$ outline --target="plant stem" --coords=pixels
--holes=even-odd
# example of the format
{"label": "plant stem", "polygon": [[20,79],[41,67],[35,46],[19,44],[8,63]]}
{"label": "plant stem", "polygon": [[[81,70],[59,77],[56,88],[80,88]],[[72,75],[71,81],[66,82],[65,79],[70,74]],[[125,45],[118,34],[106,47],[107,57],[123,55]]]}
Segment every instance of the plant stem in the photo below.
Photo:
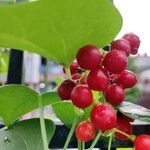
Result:
{"label": "plant stem", "polygon": [[82,141],[78,140],[78,150],[82,150],[81,147],[81,142]]}
{"label": "plant stem", "polygon": [[99,131],[92,144],[89,149],[89,150],[93,150],[93,149],[98,141],[102,134],[100,131]]}
{"label": "plant stem", "polygon": [[85,142],[82,142],[82,150],[85,150]]}
{"label": "plant stem", "polygon": [[119,133],[125,136],[132,141],[133,141],[133,140],[130,135],[118,129],[115,129],[114,131]]}
{"label": "plant stem", "polygon": [[77,115],[74,119],[74,121],[68,136],[64,146],[63,150],[67,150],[67,148],[71,139],[74,132],[76,126],[78,122],[78,117]]}
{"label": "plant stem", "polygon": [[49,84],[48,73],[48,60],[46,59],[45,71],[44,75],[45,81],[45,90],[47,93]]}
{"label": "plant stem", "polygon": [[111,150],[112,140],[113,134],[115,133],[112,133],[109,138],[108,150]]}
{"label": "plant stem", "polygon": [[45,125],[44,114],[44,107],[42,105],[42,100],[40,96],[39,97],[39,105],[40,119],[41,132],[42,136],[44,150],[48,150],[48,143],[46,131]]}
{"label": "plant stem", "polygon": [[70,70],[70,68],[65,68],[66,74],[66,79],[70,79],[71,75]]}

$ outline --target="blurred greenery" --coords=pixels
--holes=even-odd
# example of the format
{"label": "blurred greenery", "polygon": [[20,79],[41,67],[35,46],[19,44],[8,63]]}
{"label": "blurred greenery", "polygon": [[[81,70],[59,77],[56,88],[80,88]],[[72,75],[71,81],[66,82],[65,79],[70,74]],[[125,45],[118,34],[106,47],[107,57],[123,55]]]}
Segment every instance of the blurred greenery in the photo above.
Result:
{"label": "blurred greenery", "polygon": [[[125,93],[126,91],[126,101],[133,102],[137,101],[137,97],[139,97],[141,93],[138,87],[136,85],[135,87],[128,89],[126,89]],[[136,74],[140,73],[139,72],[138,68],[136,64],[136,58],[134,57],[129,57],[128,62],[128,70],[129,70],[135,73]]]}

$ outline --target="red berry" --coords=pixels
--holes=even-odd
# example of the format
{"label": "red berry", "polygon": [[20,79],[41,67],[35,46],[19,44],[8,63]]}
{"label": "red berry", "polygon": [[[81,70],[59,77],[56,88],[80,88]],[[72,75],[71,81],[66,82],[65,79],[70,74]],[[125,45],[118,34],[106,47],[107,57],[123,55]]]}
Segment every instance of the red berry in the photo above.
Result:
{"label": "red berry", "polygon": [[89,122],[88,121],[84,121],[80,123],[76,128],[75,134],[76,134],[77,139],[81,141],[86,142],[93,139],[95,136],[95,129],[93,125]]}
{"label": "red berry", "polygon": [[130,44],[127,40],[123,39],[118,39],[120,40],[113,41],[111,45],[111,49],[114,49],[124,51],[128,57],[130,54]]}
{"label": "red berry", "polygon": [[70,66],[70,70],[71,74],[72,75],[76,73],[77,73],[77,68],[78,70],[79,66],[77,62],[77,60],[74,60]]}
{"label": "red berry", "polygon": [[113,50],[109,52],[108,52],[105,57],[103,61],[103,64],[105,68],[109,71],[114,74],[118,74],[122,72],[122,71],[126,69],[127,65],[127,57],[124,51]]}
{"label": "red berry", "polygon": [[125,34],[123,37],[123,39],[127,40],[130,44],[131,50],[131,54],[135,55],[136,54],[137,54],[139,46],[140,46],[140,40],[138,36],[133,33],[127,33],[129,34]]}
{"label": "red berry", "polygon": [[119,76],[116,82],[121,85],[122,85],[123,88],[130,88],[134,86],[137,82],[137,80],[136,75],[132,72],[128,70],[126,70],[122,72]]}
{"label": "red berry", "polygon": [[74,82],[71,80],[66,80],[62,82],[58,88],[58,94],[62,100],[69,100],[70,98],[71,92],[76,85],[75,82]]}
{"label": "red berry", "polygon": [[[131,119],[127,117],[122,115],[118,115],[117,118],[117,124],[116,128],[130,135],[131,135],[133,131],[133,126],[132,128],[131,122],[133,122],[132,119]],[[116,131],[115,136],[122,140],[126,140],[129,139],[125,136],[117,132]]]}
{"label": "red berry", "polygon": [[78,85],[72,90],[71,95],[71,99],[74,105],[80,108],[85,108],[91,105],[91,104],[93,100],[93,96],[91,90],[85,85]]}
{"label": "red berry", "polygon": [[77,80],[81,78],[81,74],[77,73],[76,73],[71,76],[72,80]]}
{"label": "red berry", "polygon": [[108,89],[105,94],[105,97],[108,102],[114,105],[118,105],[123,102],[123,101],[125,97],[125,93],[123,89],[121,89],[123,88],[118,85],[114,84],[112,84]]}
{"label": "red berry", "polygon": [[83,47],[78,51],[77,56],[77,60],[80,67],[84,69],[90,70],[95,68],[98,67],[101,62],[102,58],[102,55],[100,51],[97,47],[90,45],[88,45]]}
{"label": "red berry", "polygon": [[104,92],[108,89],[109,83],[109,78],[107,76],[105,71],[101,68],[97,68],[95,69],[90,71],[88,76],[87,79],[87,83],[90,89],[98,91],[102,91]]}
{"label": "red berry", "polygon": [[150,150],[150,135],[143,134],[138,136],[137,136],[134,142],[134,146],[135,150]]}
{"label": "red berry", "polygon": [[112,106],[111,105],[107,103],[102,103],[104,104],[97,104],[92,110],[90,116],[92,122],[95,127],[102,131],[106,131],[111,129],[115,127],[116,126],[117,118],[116,113]]}

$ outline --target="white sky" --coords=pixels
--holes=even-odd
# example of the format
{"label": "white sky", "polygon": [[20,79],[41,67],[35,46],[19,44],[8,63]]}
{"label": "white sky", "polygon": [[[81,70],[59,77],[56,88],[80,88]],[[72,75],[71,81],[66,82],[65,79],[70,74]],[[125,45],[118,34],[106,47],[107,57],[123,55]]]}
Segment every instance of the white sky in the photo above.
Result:
{"label": "white sky", "polygon": [[116,6],[119,10],[123,18],[123,26],[121,31],[117,37],[118,38],[122,37],[125,33],[132,32],[136,34],[140,37],[141,41],[140,50],[139,48],[139,53],[141,54],[148,53],[146,54],[150,55],[150,0],[114,0],[114,2]]}

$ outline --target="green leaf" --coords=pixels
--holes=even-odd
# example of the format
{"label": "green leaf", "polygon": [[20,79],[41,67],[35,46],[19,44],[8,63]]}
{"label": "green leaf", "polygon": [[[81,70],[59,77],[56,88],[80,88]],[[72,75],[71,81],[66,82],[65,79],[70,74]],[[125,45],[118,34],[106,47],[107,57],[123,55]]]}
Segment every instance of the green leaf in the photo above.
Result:
{"label": "green leaf", "polygon": [[44,93],[41,95],[42,99],[42,103],[44,106],[48,105],[52,105],[56,103],[61,102],[61,100],[58,95],[57,92],[47,92],[45,93]]}
{"label": "green leaf", "polygon": [[[32,119],[30,120],[22,121],[13,125],[10,129],[6,129],[5,127],[1,129],[0,130],[0,150],[43,150],[43,143],[41,135],[40,124],[40,120],[38,119]],[[50,120],[45,120],[46,125],[46,129],[49,143],[54,133],[55,129],[54,123]]]}
{"label": "green leaf", "polygon": [[135,119],[143,121],[150,122],[150,110],[138,105],[128,102],[123,102],[118,108],[120,112],[129,117]]}
{"label": "green leaf", "polygon": [[[21,116],[35,109],[39,108],[39,100],[38,100],[40,96],[37,92],[25,86],[21,85],[8,85],[4,86],[1,86],[0,89],[0,116],[2,117],[5,124],[8,125],[12,124],[13,122]],[[53,93],[46,93],[42,95],[43,101],[43,106],[52,104],[57,102],[58,100],[59,102],[59,97],[58,97],[56,92],[51,92]]]}
{"label": "green leaf", "polygon": [[61,103],[57,103],[53,105],[52,106],[56,115],[61,121],[63,123],[69,128],[71,128],[74,118],[76,115],[76,113],[75,113],[73,104],[69,102],[59,102]]}
{"label": "green leaf", "polygon": [[13,48],[25,50],[38,53],[44,56],[57,62],[68,66],[75,56],[77,51],[81,46],[89,44],[93,44],[99,47],[105,46],[111,42],[115,37],[120,30],[122,25],[122,18],[118,11],[112,3],[108,0],[57,0],[41,0],[29,3],[25,2],[21,4],[3,5],[0,6],[0,46]]}

